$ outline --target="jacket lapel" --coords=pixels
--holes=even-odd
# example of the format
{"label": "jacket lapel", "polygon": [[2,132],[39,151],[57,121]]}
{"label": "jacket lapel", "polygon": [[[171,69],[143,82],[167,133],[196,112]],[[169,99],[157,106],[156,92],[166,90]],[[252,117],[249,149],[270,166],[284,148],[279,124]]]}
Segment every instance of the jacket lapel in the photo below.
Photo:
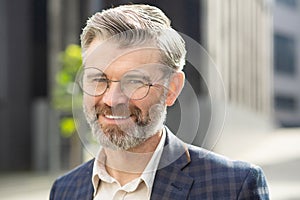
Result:
{"label": "jacket lapel", "polygon": [[161,159],[160,161],[158,170],[156,174],[151,195],[151,199],[171,199],[169,198],[181,200],[187,199],[191,187],[194,181],[193,177],[190,177],[188,173],[184,171],[184,168],[189,165],[190,159],[189,153],[184,143],[171,133],[171,131],[167,129],[167,134],[166,141]]}
{"label": "jacket lapel", "polygon": [[87,167],[83,169],[83,173],[82,171],[77,179],[76,185],[77,191],[73,191],[77,193],[77,194],[75,199],[90,200],[92,200],[94,191],[92,183],[92,173],[94,161],[94,159],[90,161],[87,163]]}

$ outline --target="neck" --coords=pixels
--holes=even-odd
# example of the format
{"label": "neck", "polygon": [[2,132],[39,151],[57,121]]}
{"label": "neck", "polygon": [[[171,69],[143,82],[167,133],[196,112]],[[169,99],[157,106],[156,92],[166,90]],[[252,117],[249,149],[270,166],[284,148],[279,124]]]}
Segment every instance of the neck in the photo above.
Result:
{"label": "neck", "polygon": [[134,148],[130,149],[126,151],[116,150],[118,151],[105,148],[106,160],[106,169],[109,174],[117,180],[118,180],[121,185],[123,185],[139,177],[140,177],[150,160],[156,148],[160,141],[162,134],[162,130],[148,139],[142,144]]}

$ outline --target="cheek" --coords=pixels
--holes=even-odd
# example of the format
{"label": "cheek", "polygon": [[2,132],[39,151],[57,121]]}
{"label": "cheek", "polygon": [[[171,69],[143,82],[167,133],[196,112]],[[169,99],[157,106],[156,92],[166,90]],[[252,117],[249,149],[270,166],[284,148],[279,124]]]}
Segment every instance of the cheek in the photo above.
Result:
{"label": "cheek", "polygon": [[97,103],[99,101],[99,97],[95,97],[87,95],[84,95],[83,98],[83,104],[88,107],[94,107]]}
{"label": "cheek", "polygon": [[145,99],[147,99],[147,101],[150,106],[156,104],[161,103],[162,99],[163,101],[164,96],[164,92],[163,88],[153,87],[152,90],[149,91],[149,93]]}
{"label": "cheek", "polygon": [[141,109],[143,115],[147,115],[154,105],[155,106],[156,106],[161,103],[161,98],[163,97],[163,93],[159,93],[155,92],[155,94],[153,91],[153,94],[149,92],[149,93],[145,98],[141,100],[134,101],[131,103],[140,109]]}

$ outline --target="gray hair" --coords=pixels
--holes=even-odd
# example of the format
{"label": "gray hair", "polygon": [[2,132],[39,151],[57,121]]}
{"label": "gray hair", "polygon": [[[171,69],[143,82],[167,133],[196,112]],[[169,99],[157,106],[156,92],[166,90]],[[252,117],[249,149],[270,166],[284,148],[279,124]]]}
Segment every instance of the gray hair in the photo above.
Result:
{"label": "gray hair", "polygon": [[183,39],[171,26],[171,21],[161,10],[156,7],[148,5],[137,4],[135,5],[124,5],[117,7],[108,9],[101,12],[98,12],[88,19],[87,23],[81,34],[81,45],[83,54],[95,38],[102,39],[107,39],[113,36],[118,43],[120,47],[130,47],[148,44],[154,44],[161,52],[162,63],[176,70],[181,70],[185,64],[185,58],[186,54],[185,43]]}

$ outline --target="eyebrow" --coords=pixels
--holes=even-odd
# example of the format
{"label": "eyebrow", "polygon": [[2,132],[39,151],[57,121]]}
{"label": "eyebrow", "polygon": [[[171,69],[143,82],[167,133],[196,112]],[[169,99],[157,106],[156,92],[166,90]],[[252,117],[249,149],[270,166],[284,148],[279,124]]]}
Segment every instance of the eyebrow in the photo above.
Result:
{"label": "eyebrow", "polygon": [[106,75],[104,73],[98,72],[100,73],[96,73],[90,74],[92,73],[86,74],[87,79],[88,78],[101,77],[105,77],[106,79]]}

